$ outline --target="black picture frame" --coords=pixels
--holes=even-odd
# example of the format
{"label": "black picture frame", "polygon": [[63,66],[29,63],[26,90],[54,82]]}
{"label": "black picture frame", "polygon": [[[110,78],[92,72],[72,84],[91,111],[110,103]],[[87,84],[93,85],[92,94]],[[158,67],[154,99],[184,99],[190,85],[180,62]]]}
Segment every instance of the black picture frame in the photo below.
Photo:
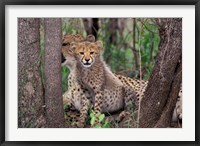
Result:
{"label": "black picture frame", "polygon": [[[1,0],[0,7],[1,12],[0,13],[0,46],[1,44],[0,55],[1,60],[0,67],[1,68],[0,75],[1,84],[0,93],[1,96],[0,101],[0,145],[5,146],[13,145],[11,146],[30,145],[44,145],[42,146],[49,145],[47,146],[56,145],[133,145],[137,146],[150,145],[164,145],[169,146],[167,145],[173,146],[177,145],[178,146],[189,146],[200,145],[200,135],[199,133],[200,129],[199,125],[200,121],[199,119],[200,115],[200,109],[199,107],[200,103],[198,86],[199,88],[199,64],[200,58],[199,60],[200,53],[199,48],[200,50],[200,0],[122,0],[113,0],[115,1],[107,0],[56,0],[58,1],[52,0]],[[167,142],[163,141],[145,142],[138,141],[116,142],[112,141],[108,142],[71,142],[73,141],[67,142],[50,142],[44,141],[40,142],[32,141],[24,142],[20,141],[20,142],[13,141],[11,142],[5,141],[5,89],[6,91],[5,84],[5,45],[5,7],[8,5],[195,5],[195,56],[196,60],[195,61],[195,89],[195,130],[195,141],[179,141]]]}

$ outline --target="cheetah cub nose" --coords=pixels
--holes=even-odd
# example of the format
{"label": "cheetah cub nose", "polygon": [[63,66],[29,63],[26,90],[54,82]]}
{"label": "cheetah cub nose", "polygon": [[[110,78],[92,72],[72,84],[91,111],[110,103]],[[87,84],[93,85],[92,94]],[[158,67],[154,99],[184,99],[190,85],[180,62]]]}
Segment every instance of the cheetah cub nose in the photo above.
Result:
{"label": "cheetah cub nose", "polygon": [[89,62],[90,59],[85,59],[86,62]]}

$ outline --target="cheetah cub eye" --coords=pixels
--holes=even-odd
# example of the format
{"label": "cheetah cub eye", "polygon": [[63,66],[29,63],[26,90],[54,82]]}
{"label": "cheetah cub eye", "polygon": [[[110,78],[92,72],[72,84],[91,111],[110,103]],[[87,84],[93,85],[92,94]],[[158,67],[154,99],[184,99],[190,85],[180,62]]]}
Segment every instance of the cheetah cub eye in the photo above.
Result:
{"label": "cheetah cub eye", "polygon": [[84,55],[84,52],[80,52],[81,55]]}
{"label": "cheetah cub eye", "polygon": [[68,43],[63,43],[62,46],[69,46],[71,44],[67,42]]}
{"label": "cheetah cub eye", "polygon": [[90,51],[90,55],[94,54],[93,50],[91,53]]}

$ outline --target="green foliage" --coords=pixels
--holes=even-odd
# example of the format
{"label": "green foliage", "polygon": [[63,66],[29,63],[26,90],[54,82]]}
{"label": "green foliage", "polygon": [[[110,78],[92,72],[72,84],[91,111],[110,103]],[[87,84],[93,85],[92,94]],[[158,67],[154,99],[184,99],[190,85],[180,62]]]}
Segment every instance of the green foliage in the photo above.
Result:
{"label": "green foliage", "polygon": [[[137,57],[138,63],[138,67],[140,63],[141,63],[141,72],[142,70],[143,79],[148,79],[149,76],[153,68],[154,64],[154,59],[157,54],[158,48],[158,47],[160,40],[158,31],[157,26],[153,23],[152,19],[145,19],[147,18],[142,19],[136,18],[135,21],[136,22],[135,37],[134,39],[133,36],[133,26],[132,28],[133,23],[132,19],[127,19],[122,33],[119,32],[122,30],[118,29],[114,30],[107,28],[111,22],[111,19],[109,19],[103,20],[103,25],[101,25],[98,36],[98,39],[102,40],[104,43],[105,49],[104,54],[104,58],[111,68],[113,72],[118,72],[124,70],[132,70],[134,73],[137,78],[140,68],[136,68],[135,63],[135,57]],[[111,34],[112,31],[116,31],[117,37],[116,45],[109,41]],[[136,56],[134,56],[133,47],[133,45],[135,46]],[[140,51],[141,57],[141,62],[140,61],[139,51]],[[135,44],[133,44],[133,38],[134,40],[135,38]],[[118,19],[119,21],[123,21],[122,19]]]}
{"label": "green foliage", "polygon": [[99,117],[99,122],[103,121],[103,120],[105,117],[104,113],[103,115],[102,113]]}
{"label": "green foliage", "polygon": [[[90,125],[94,126],[95,127],[95,128],[110,128],[109,122],[107,118],[105,121],[105,115],[104,114],[100,114],[99,117],[96,117],[96,116],[92,110],[90,113],[90,119],[91,117],[90,121]],[[94,125],[96,120],[97,121],[99,121],[97,122],[101,125],[95,125],[95,126]]]}
{"label": "green foliage", "polygon": [[140,42],[137,42],[137,48],[139,47],[138,44],[140,44],[141,52],[141,65],[144,70],[144,79],[148,79],[149,76],[153,68],[154,64],[154,59],[157,54],[159,42],[160,42],[160,38],[158,33],[157,26],[152,24],[152,23],[151,19],[138,19],[137,25],[138,31],[137,35],[140,35]]}
{"label": "green foliage", "polygon": [[84,27],[82,23],[83,23],[81,18],[63,18],[62,21],[62,30],[63,34],[78,34],[85,35]]}
{"label": "green foliage", "polygon": [[63,93],[67,90],[68,86],[68,82],[67,79],[70,72],[68,68],[66,66],[62,66],[61,70],[62,72],[62,89]]}

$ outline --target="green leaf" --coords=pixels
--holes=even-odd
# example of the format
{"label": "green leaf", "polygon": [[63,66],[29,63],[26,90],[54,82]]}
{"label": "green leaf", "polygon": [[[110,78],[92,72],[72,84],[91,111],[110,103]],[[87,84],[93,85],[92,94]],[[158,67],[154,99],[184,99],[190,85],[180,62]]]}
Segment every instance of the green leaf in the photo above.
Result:
{"label": "green leaf", "polygon": [[95,128],[103,128],[101,126],[97,125],[96,124]]}
{"label": "green leaf", "polygon": [[96,119],[94,115],[91,119],[90,124],[93,125],[94,125],[95,119]]}
{"label": "green leaf", "polygon": [[105,117],[104,113],[103,115],[102,113],[99,117],[99,122],[101,122]]}
{"label": "green leaf", "polygon": [[109,124],[108,120],[106,120],[103,126],[103,128],[109,128]]}
{"label": "green leaf", "polygon": [[92,111],[90,114],[91,119],[93,116],[94,118],[94,113]]}

